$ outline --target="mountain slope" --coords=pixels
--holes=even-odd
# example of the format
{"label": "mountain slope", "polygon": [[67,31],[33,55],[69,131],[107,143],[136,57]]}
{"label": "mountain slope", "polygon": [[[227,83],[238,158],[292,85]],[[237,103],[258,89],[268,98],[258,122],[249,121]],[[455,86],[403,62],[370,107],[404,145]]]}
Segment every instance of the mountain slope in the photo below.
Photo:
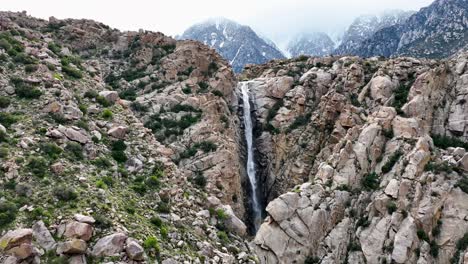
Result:
{"label": "mountain slope", "polygon": [[389,11],[377,16],[378,15],[373,15],[363,16],[356,18],[344,34],[342,42],[339,47],[335,51],[335,53],[340,55],[355,54],[357,49],[363,46],[362,42],[369,38],[373,36],[374,33],[380,30],[394,25],[399,24],[408,19],[413,12],[408,12],[396,10],[394,11]]}
{"label": "mountain slope", "polygon": [[250,27],[241,25],[233,21],[222,18],[217,19],[212,19],[193,26],[188,29],[182,34],[181,39],[191,39],[199,41],[217,50],[224,58],[230,62],[235,72],[240,72],[246,64],[261,64],[273,59],[279,59],[284,58],[283,54],[275,47],[257,35]]}
{"label": "mountain slope", "polygon": [[335,47],[335,44],[329,36],[325,33],[319,32],[314,33],[304,34],[298,36],[288,44],[287,50],[292,57],[297,57],[301,55],[320,56],[324,56],[332,54]]}
{"label": "mountain slope", "polygon": [[466,47],[468,43],[468,1],[464,0],[437,0],[429,6],[422,9],[404,22],[381,30],[376,32],[374,36],[368,39],[359,47],[354,50],[353,54],[366,57],[379,55],[388,56],[409,56],[433,58],[443,58],[449,56]]}

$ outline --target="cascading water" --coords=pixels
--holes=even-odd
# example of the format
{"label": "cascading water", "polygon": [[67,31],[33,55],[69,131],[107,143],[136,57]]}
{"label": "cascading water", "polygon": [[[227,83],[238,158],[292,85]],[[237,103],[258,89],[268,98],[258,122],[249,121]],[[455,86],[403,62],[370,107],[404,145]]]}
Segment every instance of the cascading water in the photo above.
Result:
{"label": "cascading water", "polygon": [[252,192],[251,198],[252,212],[252,220],[254,227],[254,231],[256,232],[260,226],[262,219],[262,210],[259,195],[256,174],[256,168],[253,145],[253,127],[251,113],[250,100],[248,82],[242,82],[241,85],[241,90],[243,98],[243,108],[244,132],[246,140],[247,146],[247,159],[246,168]]}

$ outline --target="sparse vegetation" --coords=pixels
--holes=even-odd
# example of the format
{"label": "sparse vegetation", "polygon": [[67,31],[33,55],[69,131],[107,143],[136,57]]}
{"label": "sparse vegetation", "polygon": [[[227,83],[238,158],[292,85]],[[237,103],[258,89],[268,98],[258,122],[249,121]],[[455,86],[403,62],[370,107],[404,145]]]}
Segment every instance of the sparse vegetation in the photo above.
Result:
{"label": "sparse vegetation", "polygon": [[446,136],[433,134],[432,137],[434,145],[439,148],[446,149],[450,147],[460,147],[464,148],[468,150],[468,143],[461,140],[457,138],[453,137]]}
{"label": "sparse vegetation", "polygon": [[374,190],[378,188],[380,184],[379,177],[375,172],[372,172],[363,177],[361,181],[362,186],[367,190]]}
{"label": "sparse vegetation", "polygon": [[403,154],[399,149],[398,151],[397,151],[391,155],[389,159],[383,167],[382,165],[382,173],[387,173],[391,171],[394,166],[398,161]]}

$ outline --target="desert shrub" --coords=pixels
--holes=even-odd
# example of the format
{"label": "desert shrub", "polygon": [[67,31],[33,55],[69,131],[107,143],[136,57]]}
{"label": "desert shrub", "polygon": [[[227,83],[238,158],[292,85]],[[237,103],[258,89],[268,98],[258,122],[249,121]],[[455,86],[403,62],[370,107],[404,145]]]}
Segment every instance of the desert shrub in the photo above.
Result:
{"label": "desert shrub", "polygon": [[203,173],[201,172],[197,172],[193,180],[197,187],[198,186],[200,188],[205,188],[206,184],[207,184],[207,180]]}
{"label": "desert shrub", "polygon": [[0,108],[7,108],[10,104],[11,102],[10,98],[4,96],[0,96]]}
{"label": "desert shrub", "polygon": [[38,66],[34,64],[29,64],[25,66],[25,71],[26,73],[30,73],[34,72],[38,70]]}
{"label": "desert shrub", "polygon": [[0,112],[0,125],[1,123],[4,127],[9,128],[12,124],[16,123],[19,119],[19,117],[13,114],[8,113],[4,112]]}
{"label": "desert shrub", "polygon": [[160,252],[160,247],[157,238],[154,236],[148,236],[143,243],[143,247],[152,255],[158,255]]}
{"label": "desert shrub", "polygon": [[111,149],[114,151],[122,151],[126,150],[127,147],[124,140],[117,140],[112,143]]}
{"label": "desert shrub", "polygon": [[107,229],[111,227],[112,227],[112,220],[108,218],[102,214],[97,214],[93,215],[95,221],[94,225],[99,228],[103,229]]}
{"label": "desert shrub", "polygon": [[105,98],[104,96],[98,95],[96,98],[96,100],[98,103],[104,107],[107,107],[112,106],[112,103]]}
{"label": "desert shrub", "polygon": [[48,49],[54,53],[58,55],[60,54],[62,48],[61,47],[59,44],[53,42],[49,42],[48,45]]}
{"label": "desert shrub", "polygon": [[59,187],[54,188],[53,193],[55,197],[61,201],[72,201],[77,199],[78,198],[78,194],[76,192],[73,188],[62,185],[57,186]]}
{"label": "desert shrub", "polygon": [[111,119],[113,116],[113,114],[111,110],[109,109],[104,109],[102,113],[102,117],[106,119]]}
{"label": "desert shrub", "polygon": [[445,136],[441,135],[437,135],[433,134],[432,137],[434,145],[439,148],[445,149],[449,147],[461,147],[467,149],[468,149],[468,143],[461,140],[457,138],[453,137]]}
{"label": "desert shrub", "polygon": [[192,92],[191,88],[187,86],[183,88],[182,87],[182,92],[185,94],[191,94]]}
{"label": "desert shrub", "polygon": [[218,97],[224,97],[224,95],[221,91],[217,90],[213,90],[212,93],[214,95]]}
{"label": "desert shrub", "polygon": [[85,92],[84,96],[85,98],[94,99],[98,97],[99,95],[97,91],[93,90],[89,90]]}
{"label": "desert shrub", "polygon": [[65,148],[69,157],[69,158],[73,159],[82,160],[84,157],[83,151],[83,147],[78,143],[74,142],[68,142]]}
{"label": "desert shrub", "polygon": [[0,143],[3,142],[8,142],[8,136],[6,132],[2,131],[0,131]]}
{"label": "desert shrub", "polygon": [[201,110],[197,109],[194,107],[190,105],[182,104],[178,104],[174,106],[168,111],[171,112],[177,113],[182,112],[201,112]]}
{"label": "desert shrub", "polygon": [[161,238],[162,237],[165,239],[169,238],[168,237],[168,228],[166,226],[162,226],[160,229]]}
{"label": "desert shrub", "polygon": [[42,143],[40,147],[43,152],[49,157],[53,159],[56,159],[63,151],[63,149],[58,146],[54,143]]}
{"label": "desert shrub", "polygon": [[456,185],[455,186],[455,187],[459,187],[462,191],[468,194],[468,178],[465,176],[461,176],[463,177],[459,180],[458,181]]}
{"label": "desert shrub", "polygon": [[309,123],[311,116],[310,112],[309,114],[298,116],[294,121],[288,128],[289,131],[291,131],[300,127],[303,126],[307,125]]}
{"label": "desert shrub", "polygon": [[[0,150],[0,159],[4,159],[8,157],[9,152],[8,148],[1,147]],[[1,135],[0,136],[0,142],[2,142]]]}
{"label": "desert shrub", "polygon": [[17,212],[18,210],[15,204],[11,202],[2,200],[0,200],[0,229],[5,227],[11,223],[15,221]]}
{"label": "desert shrub", "polygon": [[69,77],[75,79],[81,79],[83,76],[82,72],[78,69],[67,65],[68,66],[62,66],[62,72],[63,72]]}
{"label": "desert shrub", "polygon": [[28,162],[27,167],[32,174],[41,178],[45,177],[47,174],[48,169],[48,165],[45,159],[41,157],[31,157]]}
{"label": "desert shrub", "polygon": [[382,171],[383,173],[387,173],[391,171],[393,167],[398,161],[403,154],[402,152],[398,150],[393,154],[392,155],[384,166],[382,166]]}
{"label": "desert shrub", "polygon": [[314,256],[309,256],[305,259],[304,264],[315,264],[320,263],[320,259],[318,257]]}
{"label": "desert shrub", "polygon": [[379,180],[379,176],[374,172],[373,172],[364,176],[361,181],[362,186],[367,190],[374,190],[378,188],[380,184]]}
{"label": "desert shrub", "polygon": [[[268,123],[273,120],[273,119],[277,114],[280,108],[283,107],[284,103],[283,100],[280,100],[276,102],[275,103],[268,111],[267,117],[266,120]],[[245,101],[244,103],[246,103]]]}
{"label": "desert shrub", "polygon": [[218,231],[217,234],[218,237],[223,244],[228,244],[230,241],[228,236],[226,232],[222,231]]}
{"label": "desert shrub", "polygon": [[128,100],[131,101],[135,101],[137,96],[136,91],[135,89],[128,89],[119,93],[119,97],[122,99]]}
{"label": "desert shrub", "polygon": [[387,210],[389,214],[393,214],[397,209],[397,205],[393,202],[388,202],[386,206],[387,208]]}
{"label": "desert shrub", "polygon": [[107,185],[102,179],[98,179],[100,180],[97,180],[95,186],[96,184],[96,188],[103,189],[107,189],[108,186]]}
{"label": "desert shrub", "polygon": [[428,242],[430,241],[429,237],[423,229],[418,229],[417,231],[417,235],[420,240],[423,240]]}
{"label": "desert shrub", "polygon": [[163,223],[160,217],[156,216],[152,217],[150,220],[151,224],[152,224],[157,227],[159,228],[163,226]]}
{"label": "desert shrub", "polygon": [[441,163],[438,163],[431,161],[427,163],[424,169],[426,171],[430,171],[436,173],[443,173],[441,172],[449,173],[453,171],[453,168],[449,164],[447,161],[445,161]]}
{"label": "desert shrub", "polygon": [[23,81],[15,86],[15,93],[18,97],[28,99],[35,99],[39,98],[42,94],[42,92],[38,89],[28,84],[25,84]]}
{"label": "desert shrub", "polygon": [[167,202],[161,201],[158,205],[158,209],[157,207],[158,212],[166,214],[169,214],[170,212],[170,204]]}
{"label": "desert shrub", "polygon": [[131,107],[134,111],[141,112],[147,112],[149,111],[149,107],[140,103],[136,101],[131,103]]}
{"label": "desert shrub", "polygon": [[124,151],[115,151],[115,150],[111,152],[111,154],[114,159],[115,160],[120,163],[122,163],[126,162],[128,158],[125,153]]}

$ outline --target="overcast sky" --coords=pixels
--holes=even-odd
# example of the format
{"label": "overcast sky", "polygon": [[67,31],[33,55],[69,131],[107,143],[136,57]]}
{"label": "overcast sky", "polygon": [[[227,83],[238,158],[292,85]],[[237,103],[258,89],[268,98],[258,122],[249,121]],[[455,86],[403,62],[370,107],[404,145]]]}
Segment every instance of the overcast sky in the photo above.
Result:
{"label": "overcast sky", "polygon": [[133,0],[129,1],[115,0],[0,0],[0,11],[20,11],[25,10],[30,14],[37,17],[46,18],[53,16],[60,18],[87,18],[96,20],[122,30],[137,30],[141,28],[154,31],[159,31],[172,36],[180,34],[191,25],[211,17],[225,17],[250,26],[255,30],[277,42],[281,42],[295,34],[301,31],[315,31],[334,32],[344,29],[357,16],[363,14],[375,14],[390,9],[417,10],[430,4],[433,0],[152,0]]}

